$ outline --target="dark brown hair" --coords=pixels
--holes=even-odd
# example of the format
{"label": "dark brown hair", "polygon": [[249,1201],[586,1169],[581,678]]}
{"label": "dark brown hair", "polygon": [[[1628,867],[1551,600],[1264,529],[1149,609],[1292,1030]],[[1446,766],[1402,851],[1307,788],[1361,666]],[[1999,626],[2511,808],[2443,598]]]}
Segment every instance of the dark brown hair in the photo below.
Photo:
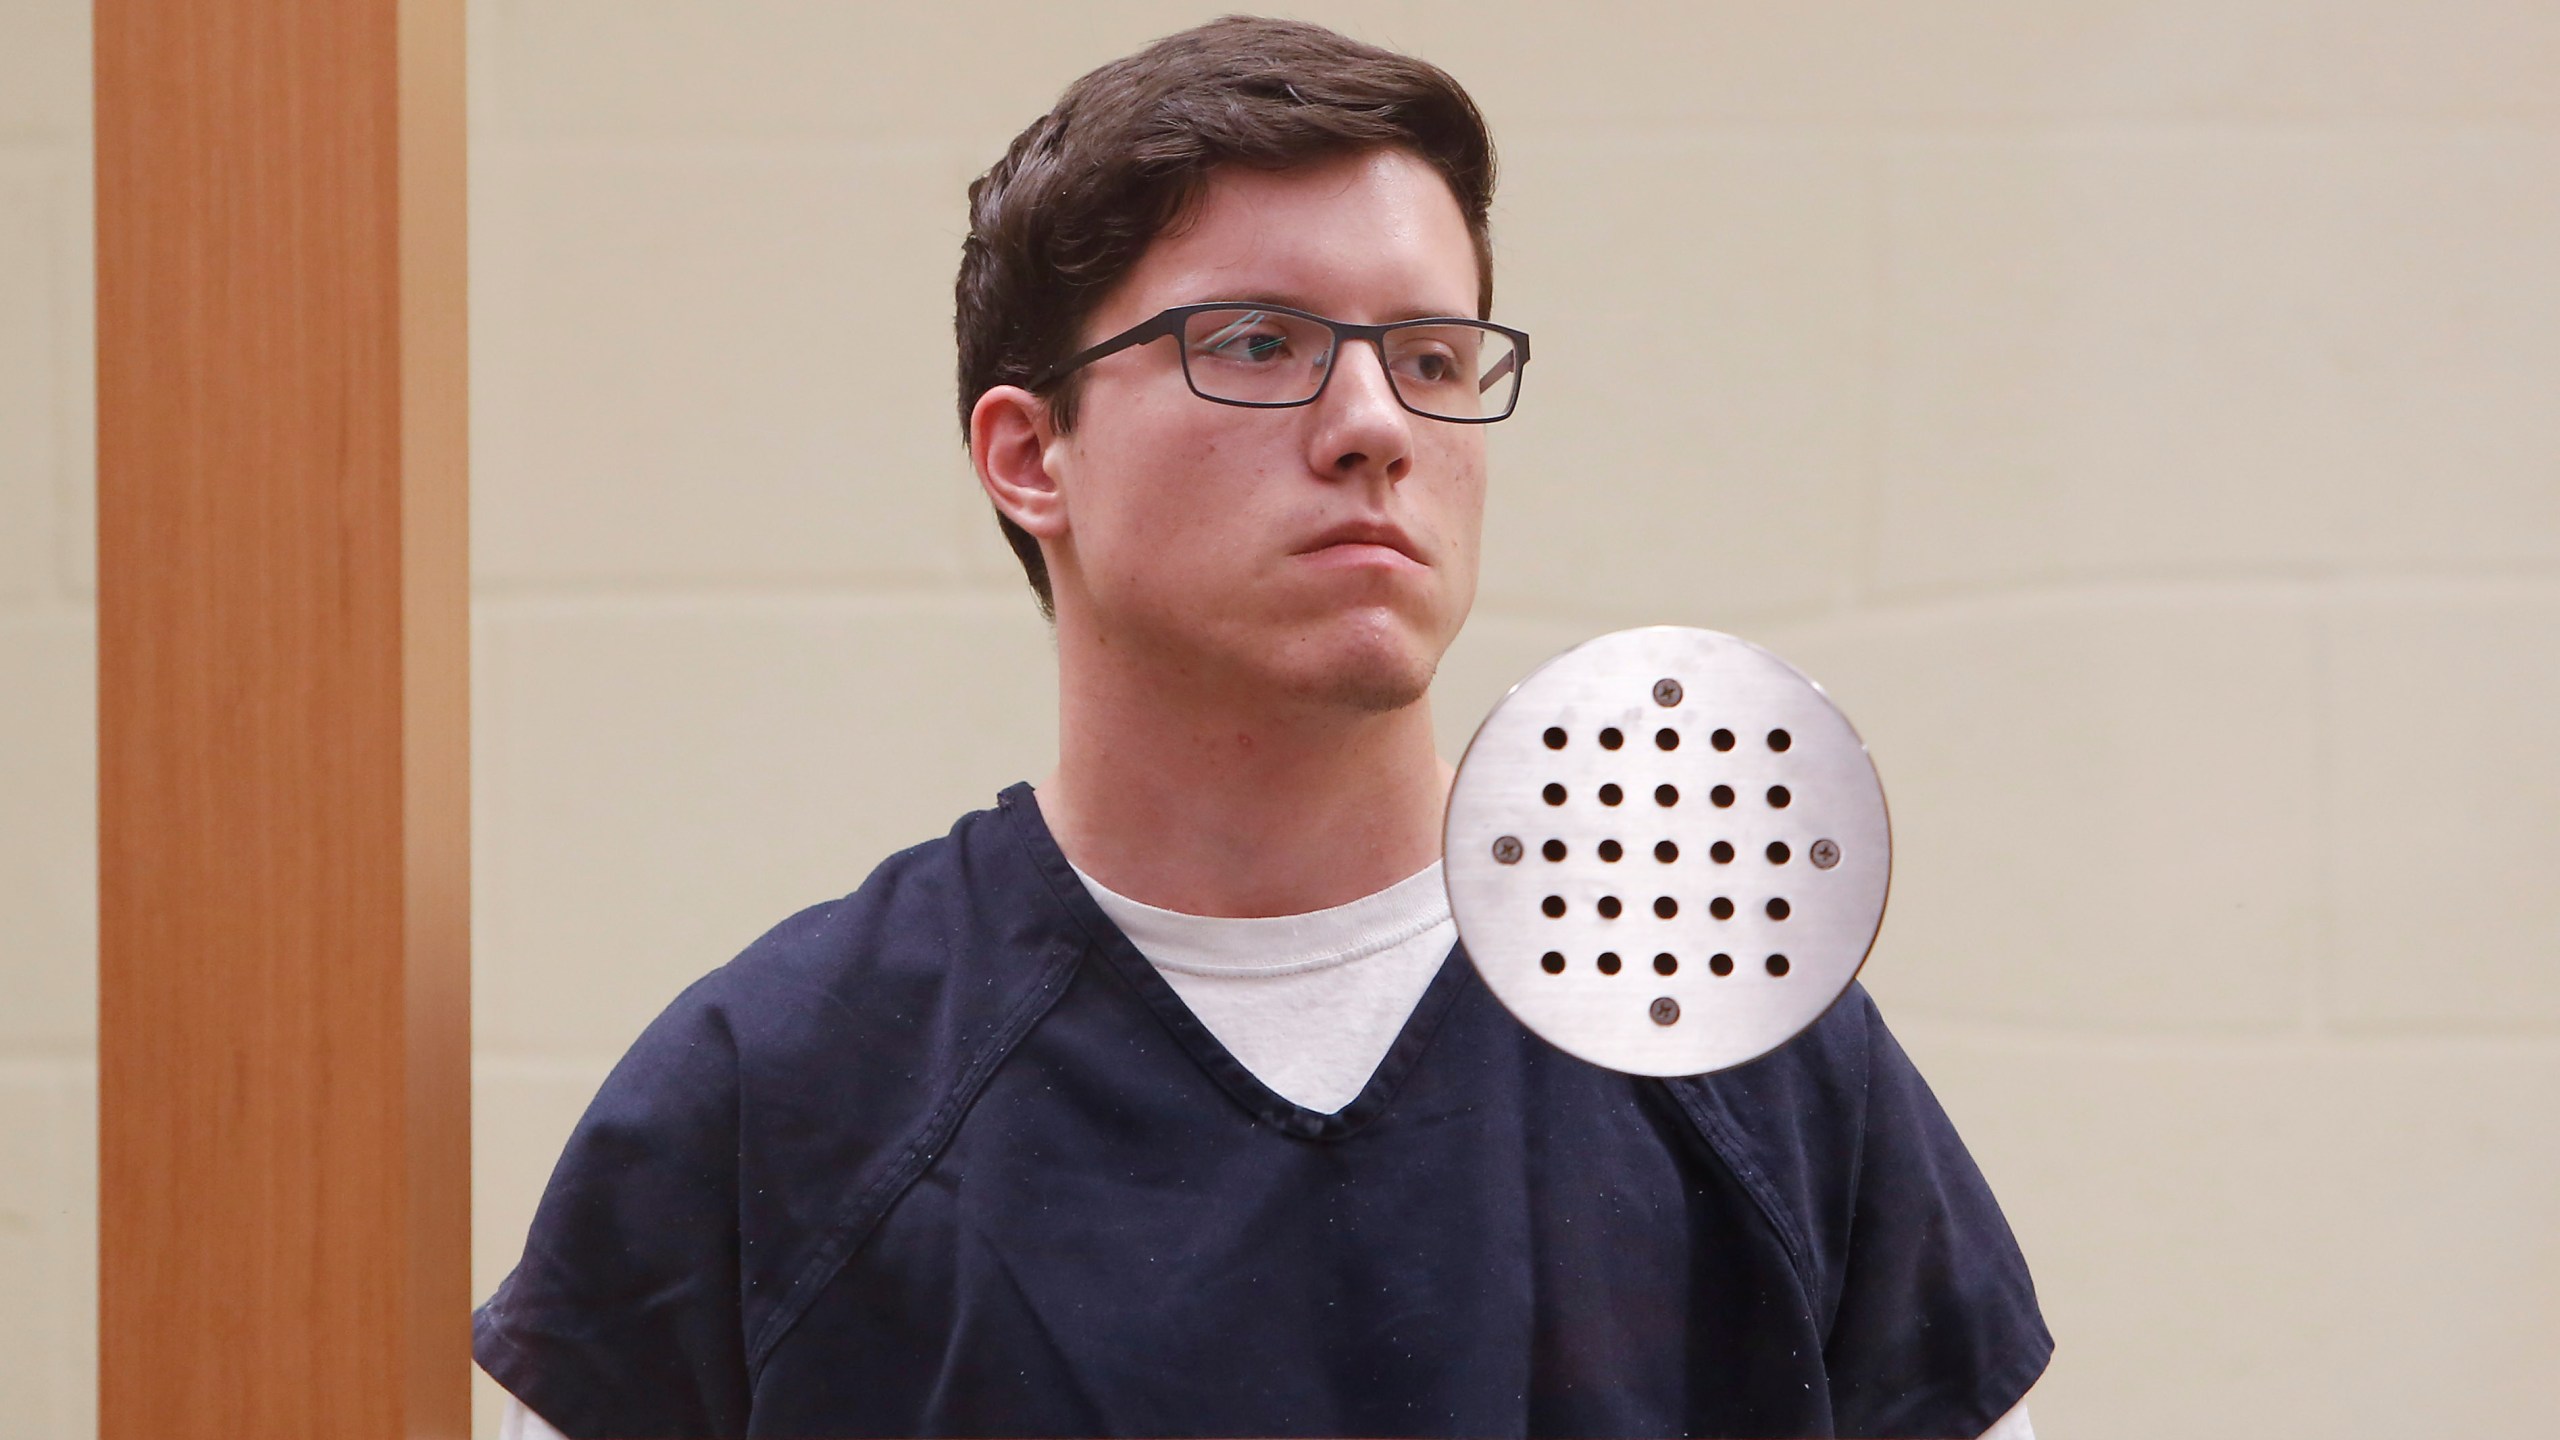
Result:
{"label": "dark brown hair", "polygon": [[[955,285],[959,415],[965,444],[971,411],[984,392],[1001,384],[1026,385],[1074,351],[1082,326],[1110,289],[1199,198],[1213,169],[1230,163],[1272,171],[1381,146],[1411,150],[1446,178],[1471,233],[1479,272],[1479,318],[1489,318],[1493,289],[1488,213],[1494,187],[1494,155],[1484,121],[1462,86],[1436,66],[1306,23],[1232,15],[1161,40],[1076,80],[969,189],[971,226]],[[997,518],[1047,616],[1054,613],[1050,582],[1038,541],[1000,514]],[[1073,424],[1079,387],[1072,373],[1055,383],[1045,397],[1061,430]]]}

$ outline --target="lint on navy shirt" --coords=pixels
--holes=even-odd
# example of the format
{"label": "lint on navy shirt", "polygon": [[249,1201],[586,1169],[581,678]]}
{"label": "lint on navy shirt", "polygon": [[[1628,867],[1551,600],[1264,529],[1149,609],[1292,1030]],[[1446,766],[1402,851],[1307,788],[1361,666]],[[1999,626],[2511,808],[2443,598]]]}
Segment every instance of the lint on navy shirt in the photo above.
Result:
{"label": "lint on navy shirt", "polygon": [[536,1412],[572,1436],[1133,1435],[1975,1436],[2012,1407],[2051,1353],[2025,1264],[1976,1166],[1861,988],[1770,1057],[1714,1076],[1665,1082],[1606,1072],[1550,1048],[1511,1019],[1454,951],[1364,1091],[1337,1115],[1284,1101],[1230,1057],[1095,905],[1050,837],[1027,785],[933,841],[890,858],[850,897],[797,914],[673,1002],[615,1068],[566,1146],[515,1270],[475,1317],[478,1362]]}

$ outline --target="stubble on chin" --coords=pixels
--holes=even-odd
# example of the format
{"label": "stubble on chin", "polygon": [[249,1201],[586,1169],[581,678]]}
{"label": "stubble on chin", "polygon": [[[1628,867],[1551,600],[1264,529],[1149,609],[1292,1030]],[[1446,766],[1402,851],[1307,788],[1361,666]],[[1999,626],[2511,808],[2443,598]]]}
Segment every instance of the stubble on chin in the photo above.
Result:
{"label": "stubble on chin", "polygon": [[1369,615],[1349,638],[1336,631],[1337,649],[1317,671],[1304,691],[1308,698],[1345,714],[1371,716],[1401,711],[1424,700],[1465,613],[1463,606],[1456,616],[1424,617],[1408,613]]}
{"label": "stubble on chin", "polygon": [[1364,716],[1396,712],[1423,700],[1436,670],[1436,664],[1425,664],[1396,671],[1364,666],[1347,667],[1336,676],[1324,699],[1336,708]]}
{"label": "stubble on chin", "polygon": [[1361,717],[1398,712],[1426,698],[1440,659],[1439,649],[1403,637],[1369,636],[1367,642],[1330,656],[1310,673],[1302,674],[1295,688],[1303,700],[1321,708]]}

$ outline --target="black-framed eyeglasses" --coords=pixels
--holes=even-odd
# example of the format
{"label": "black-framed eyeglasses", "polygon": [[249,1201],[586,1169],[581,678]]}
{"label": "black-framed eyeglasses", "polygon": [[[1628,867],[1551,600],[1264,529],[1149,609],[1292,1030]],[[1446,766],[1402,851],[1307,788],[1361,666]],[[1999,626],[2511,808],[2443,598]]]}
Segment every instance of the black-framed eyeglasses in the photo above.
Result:
{"label": "black-framed eyeglasses", "polygon": [[1490,423],[1508,417],[1516,406],[1522,369],[1529,358],[1529,336],[1516,329],[1472,319],[1437,317],[1362,326],[1279,305],[1218,301],[1175,306],[1072,356],[1031,383],[1035,391],[1100,358],[1164,337],[1175,336],[1188,388],[1205,400],[1252,408],[1286,408],[1313,403],[1329,381],[1334,359],[1349,341],[1366,341],[1376,349],[1397,400],[1410,412],[1453,423]]}

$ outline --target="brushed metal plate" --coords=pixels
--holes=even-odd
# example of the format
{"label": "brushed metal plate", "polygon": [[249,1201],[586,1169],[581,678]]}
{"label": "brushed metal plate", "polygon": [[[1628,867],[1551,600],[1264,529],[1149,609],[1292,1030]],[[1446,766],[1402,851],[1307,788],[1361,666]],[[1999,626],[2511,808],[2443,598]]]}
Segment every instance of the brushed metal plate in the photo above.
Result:
{"label": "brushed metal plate", "polygon": [[1606,634],[1555,657],[1512,689],[1480,725],[1457,770],[1444,825],[1445,877],[1459,934],[1488,988],[1533,1032],[1574,1056],[1614,1070],[1659,1077],[1734,1067],[1765,1054],[1811,1025],[1855,979],[1878,933],[1890,883],[1890,824],[1881,783],[1859,735],[1817,684],[1767,651],[1727,634],[1685,627],[1651,627]]}

